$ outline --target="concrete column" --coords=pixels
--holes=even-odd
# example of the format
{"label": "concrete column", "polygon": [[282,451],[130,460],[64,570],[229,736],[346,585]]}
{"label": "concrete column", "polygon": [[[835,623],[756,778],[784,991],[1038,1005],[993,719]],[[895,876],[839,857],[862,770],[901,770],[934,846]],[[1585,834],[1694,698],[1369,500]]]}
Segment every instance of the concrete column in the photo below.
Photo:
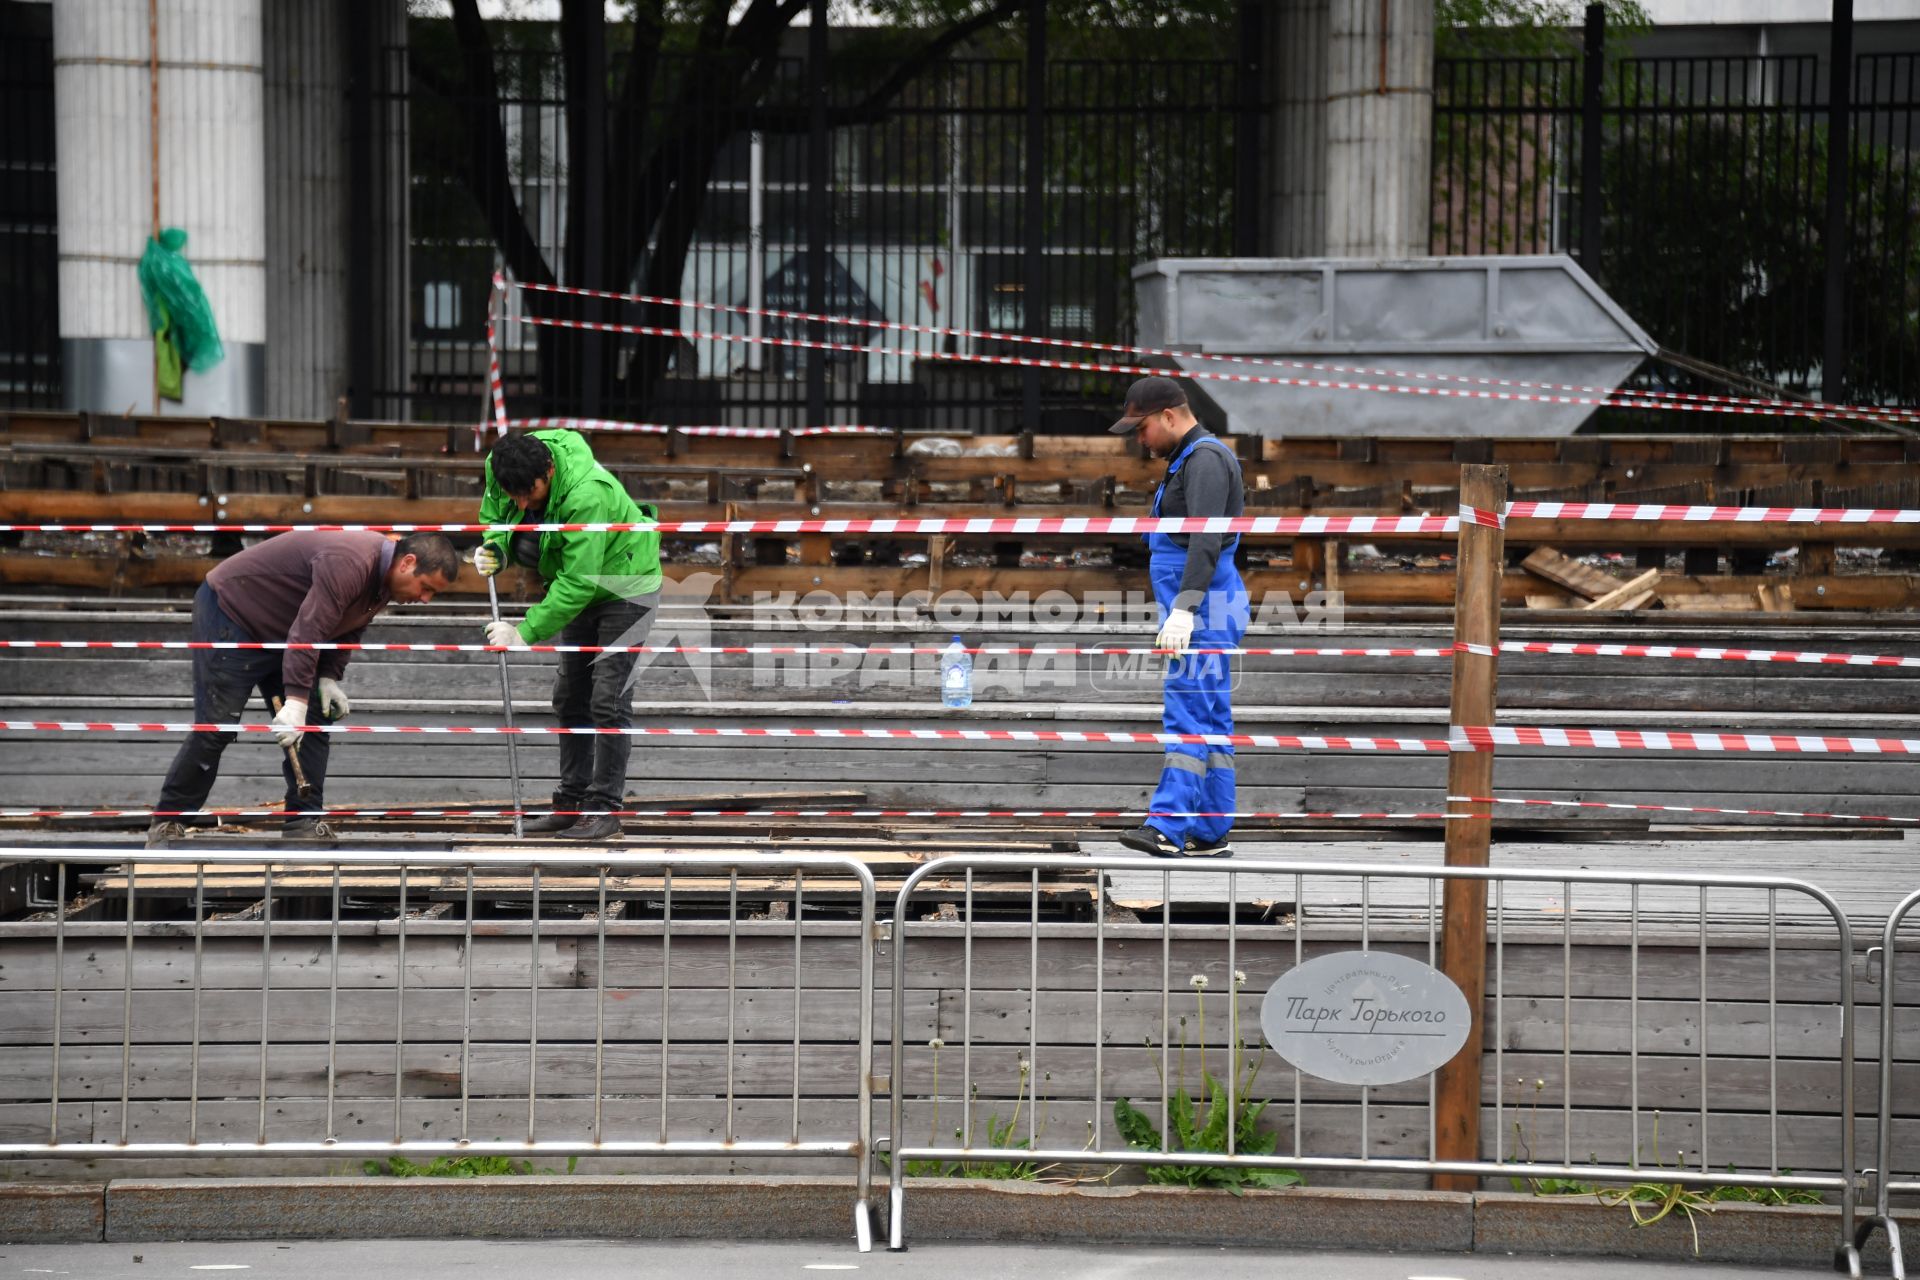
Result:
{"label": "concrete column", "polygon": [[[157,0],[157,44],[149,43],[149,0],[63,0],[54,7],[55,105],[61,335],[68,407],[90,411],[255,416],[264,408],[266,303],[261,0]],[[155,402],[153,347],[134,269],[154,227],[149,56],[158,48],[159,222],[188,232],[186,254],[208,296],[227,356],[208,373],[186,373],[184,403]]]}
{"label": "concrete column", "polygon": [[270,3],[263,10],[265,172],[266,276],[273,305],[267,316],[266,415],[278,418],[330,417],[347,384],[347,228],[345,31],[334,5]]}
{"label": "concrete column", "polygon": [[1324,255],[1326,242],[1326,49],[1328,0],[1275,0],[1267,26],[1271,43],[1266,63],[1273,78],[1273,149],[1268,169],[1270,177],[1270,222],[1268,252],[1279,257],[1315,257]]}
{"label": "concrete column", "polygon": [[1273,0],[1269,65],[1273,69],[1274,141],[1270,167],[1271,251],[1279,256],[1395,259],[1427,255],[1430,200],[1433,22],[1433,0]]}

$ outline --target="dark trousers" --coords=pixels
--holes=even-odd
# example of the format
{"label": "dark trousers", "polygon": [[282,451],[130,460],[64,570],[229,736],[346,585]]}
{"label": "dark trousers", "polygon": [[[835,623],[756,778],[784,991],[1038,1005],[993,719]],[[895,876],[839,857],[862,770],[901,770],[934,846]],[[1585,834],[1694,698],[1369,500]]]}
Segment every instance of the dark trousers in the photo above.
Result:
{"label": "dark trousers", "polygon": [[[628,728],[632,725],[633,677],[639,654],[561,653],[551,703],[562,727]],[[632,739],[624,734],[560,736],[560,784],[552,795],[555,809],[618,810],[623,804]],[[630,599],[613,599],[583,609],[560,633],[555,642],[564,645],[643,645],[657,611],[658,592]]]}
{"label": "dark trousers", "polygon": [[[281,675],[285,653],[279,650],[193,649],[194,719],[199,723],[235,723],[240,719],[254,689],[259,689],[269,710],[273,698],[286,696]],[[230,732],[194,732],[181,745],[165,779],[157,808],[167,811],[194,810],[203,807],[215,783],[220,757],[236,735]],[[325,775],[330,748],[329,734],[309,733],[303,736],[297,754],[315,794],[309,802],[300,801],[291,765],[270,735],[263,735],[279,756],[286,785],[285,804],[288,811],[322,807]],[[214,591],[203,583],[195,596],[191,638],[196,641],[248,642],[253,639],[220,608]],[[320,713],[309,689],[310,722]]]}

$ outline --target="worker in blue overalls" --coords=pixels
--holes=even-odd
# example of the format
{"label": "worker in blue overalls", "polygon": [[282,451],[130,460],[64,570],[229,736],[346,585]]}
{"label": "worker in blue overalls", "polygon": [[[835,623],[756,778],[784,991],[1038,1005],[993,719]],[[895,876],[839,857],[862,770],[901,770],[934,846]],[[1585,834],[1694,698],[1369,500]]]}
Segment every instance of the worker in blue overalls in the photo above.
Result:
{"label": "worker in blue overalls", "polygon": [[[1148,534],[1151,580],[1161,624],[1154,647],[1169,654],[1163,689],[1163,725],[1170,735],[1232,735],[1233,729],[1230,656],[1205,650],[1237,649],[1250,623],[1249,597],[1233,561],[1239,535],[1208,533],[1164,535]],[[1154,516],[1240,516],[1245,502],[1240,464],[1231,449],[1198,423],[1178,382],[1152,375],[1131,384],[1122,417],[1110,428],[1115,435],[1135,432],[1152,455],[1170,460],[1152,506]],[[1226,857],[1236,799],[1234,748],[1224,742],[1169,743],[1145,824],[1120,836],[1125,847],[1159,857]]]}

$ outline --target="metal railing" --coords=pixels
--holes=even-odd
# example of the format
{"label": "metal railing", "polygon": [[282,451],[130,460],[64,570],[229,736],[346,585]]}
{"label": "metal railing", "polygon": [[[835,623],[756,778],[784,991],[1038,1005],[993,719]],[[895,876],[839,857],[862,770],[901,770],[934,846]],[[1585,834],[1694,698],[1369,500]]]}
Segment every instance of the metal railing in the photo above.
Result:
{"label": "metal railing", "polygon": [[[0,1139],[0,1160],[241,1156],[358,1158],[503,1156],[523,1160],[583,1157],[846,1157],[854,1167],[856,1240],[869,1250],[875,884],[865,864],[842,856],[631,855],[612,850],[526,854],[255,850],[176,852],[39,848],[0,850],[0,864],[31,859],[57,864],[57,904],[46,919],[0,926],[13,1057],[51,1059],[44,1086],[28,1072],[15,1075],[14,1101],[46,1106],[44,1131],[14,1123]],[[119,919],[69,919],[69,866],[123,866],[125,903],[103,902]],[[843,919],[807,922],[809,879],[835,889]],[[751,1104],[773,1139],[739,1137],[735,1117]],[[526,904],[520,919],[474,913],[477,879],[484,902]],[[742,904],[790,907],[790,920],[742,921]],[[857,1114],[823,1123],[814,1095],[825,1093]],[[365,908],[369,886],[397,899],[397,914]],[[524,1136],[483,1136],[475,1109]],[[152,919],[164,894],[191,918]],[[739,1007],[752,987],[765,996],[742,1028]],[[694,1103],[711,1114],[693,1119],[705,1137],[682,1137]],[[447,1103],[457,1093],[457,1136],[413,1136],[456,1125]],[[635,902],[657,918],[618,919]],[[790,1043],[769,1032],[790,1016]],[[579,914],[553,919],[557,899]],[[823,986],[842,988],[824,1011]],[[691,979],[676,986],[676,955]],[[209,911],[238,898],[239,911]]]}
{"label": "metal railing", "polygon": [[[948,857],[917,868],[895,901],[890,1137],[890,1247],[905,1248],[905,1199],[911,1164],[1022,1163],[1034,1167],[1131,1165],[1546,1179],[1814,1190],[1839,1196],[1843,1224],[1835,1259],[1855,1274],[1852,929],[1835,900],[1817,886],[1785,878],[1394,866],[1243,860],[1225,866],[1122,858],[984,856]],[[1478,1160],[1439,1159],[1433,1080],[1381,1087],[1335,1086],[1293,1070],[1291,1097],[1271,1100],[1259,1133],[1235,1118],[1257,1104],[1252,1077],[1243,1077],[1241,1004],[1312,953],[1381,947],[1439,963],[1437,891],[1453,881],[1480,881],[1488,892],[1485,1027],[1492,1126]],[[925,985],[932,970],[943,988],[941,1032],[957,1025],[961,1122],[952,1142],[906,1138],[906,1107],[938,1108],[940,1035],[910,1061],[903,1017],[909,973]],[[1095,869],[1116,903],[1158,901],[1159,925],[1092,923],[1048,929],[1045,964],[1037,910],[1043,872]],[[1185,1095],[1189,1047],[1212,1052],[1231,1088],[1204,1082],[1227,1107],[1223,1150],[1183,1150],[1173,1144],[1168,1111],[1194,1105]],[[1715,1022],[1711,948],[1737,945],[1764,960],[1765,1040],[1752,1031],[1757,1019]],[[1837,1054],[1809,1059],[1783,1058],[1778,1030],[1785,950],[1789,1000],[1839,1024]],[[1792,1163],[1826,1171],[1783,1173],[1781,1113],[1813,1110],[1837,1093],[1838,1138],[1801,1142]],[[976,879],[1029,883],[1035,910],[1011,924],[975,920]],[[1158,1074],[1158,1145],[1129,1146],[1107,1108],[1120,1096],[1146,1096]],[[1225,926],[1174,926],[1175,881],[1213,887],[1182,899],[1225,912]],[[1228,1038],[1208,1037],[1206,968],[1225,973]],[[1661,1113],[1691,1138],[1684,1164],[1661,1157]],[[1248,898],[1291,907],[1281,925],[1238,920]],[[1044,1125],[1085,1120],[1082,1145],[1045,1142]],[[975,1123],[977,1107],[998,1097],[1027,1121]],[[1718,999],[1760,1000],[1758,975],[1749,971],[1738,994],[1724,981]],[[1630,1030],[1593,1024],[1606,1001],[1619,1003]],[[1171,1008],[1178,987],[1192,988],[1194,1023]],[[1522,1100],[1507,1093],[1513,1073],[1535,1078]],[[1660,1017],[1644,1028],[1643,1007],[1657,1001]],[[1425,1153],[1412,1139],[1424,1109]],[[1235,1138],[1250,1135],[1259,1151],[1235,1150]],[[1370,1134],[1376,1108],[1395,1117]],[[1610,956],[1584,949],[1595,941],[1614,948]],[[952,909],[925,915],[936,897]],[[1709,1056],[1716,1035],[1727,1058]],[[1001,1059],[1018,1059],[1017,1082]]]}
{"label": "metal railing", "polygon": [[1880,947],[1882,961],[1878,1098],[1874,1178],[1874,1202],[1872,1212],[1857,1227],[1856,1245],[1863,1247],[1876,1225],[1886,1230],[1894,1280],[1904,1280],[1905,1272],[1900,1231],[1891,1209],[1891,1196],[1920,1194],[1920,1159],[1906,1166],[1906,1176],[1902,1178],[1893,1131],[1894,1109],[1892,1078],[1896,1069],[1896,970],[1898,934],[1909,915],[1920,909],[1920,891],[1915,891],[1893,908],[1884,930]]}

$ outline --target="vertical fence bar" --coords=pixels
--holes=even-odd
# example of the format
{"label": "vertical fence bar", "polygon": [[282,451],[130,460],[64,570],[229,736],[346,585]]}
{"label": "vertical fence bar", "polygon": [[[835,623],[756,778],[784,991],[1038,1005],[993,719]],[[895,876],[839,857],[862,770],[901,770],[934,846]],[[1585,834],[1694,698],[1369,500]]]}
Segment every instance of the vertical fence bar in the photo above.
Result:
{"label": "vertical fence bar", "polygon": [[1778,1104],[1777,911],[1777,890],[1768,889],[1768,1016],[1769,1041],[1768,1070],[1769,1174],[1779,1173],[1778,1128],[1779,1119]]}
{"label": "vertical fence bar", "polygon": [[528,1037],[529,1059],[527,1109],[527,1141],[530,1146],[536,1139],[536,1119],[539,995],[541,972],[539,954],[540,930],[541,866],[536,862],[531,869],[530,964],[530,991]]}
{"label": "vertical fence bar", "polygon": [[259,1066],[259,1104],[257,1141],[262,1144],[266,1143],[267,1123],[268,1068],[270,1033],[271,968],[271,947],[274,886],[272,863],[267,863],[264,869],[264,891],[262,926],[261,1011]]}
{"label": "vertical fence bar", "polygon": [[135,893],[136,889],[137,864],[129,863],[127,869],[126,935],[124,949],[123,996],[122,1078],[120,1119],[120,1143],[125,1146],[129,1140],[129,1105],[131,1074],[132,1002],[134,964],[134,927],[136,915]]}
{"label": "vertical fence bar", "polygon": [[[1430,878],[1426,880],[1427,960],[1429,967],[1437,968],[1438,950],[1435,881]],[[1436,1108],[1437,1086],[1434,1074],[1428,1072],[1428,1160],[1436,1159],[1438,1137]],[[1499,974],[1496,968],[1495,1000],[1497,1005],[1500,998]]]}
{"label": "vertical fence bar", "polygon": [[201,1057],[201,1026],[204,983],[204,941],[205,863],[197,863],[194,906],[194,942],[192,1016],[190,1063],[188,1142],[198,1143],[198,1103]]}
{"label": "vertical fence bar", "polygon": [[605,1041],[606,955],[607,897],[608,866],[598,868],[596,906],[596,961],[593,1140],[596,1147],[604,1142],[603,1119]]}
{"label": "vertical fence bar", "polygon": [[664,1145],[669,1139],[670,1052],[671,1048],[670,1026],[672,985],[671,970],[671,944],[673,909],[673,893],[672,872],[670,868],[663,872],[663,909],[661,929],[661,949],[662,969],[660,999],[660,1031],[659,1036],[660,1082],[658,1141]]}
{"label": "vertical fence bar", "polygon": [[1039,1016],[1039,873],[1037,869],[1030,873],[1030,894],[1029,941],[1030,963],[1029,986],[1029,1039],[1026,1082],[1030,1088],[1028,1146],[1036,1146],[1038,1137],[1037,1104],[1038,1083],[1040,1079],[1037,1061],[1037,1027]]}
{"label": "vertical fence bar", "polygon": [[1629,1061],[1631,1148],[1629,1166],[1637,1168],[1640,1160],[1639,1039],[1639,974],[1638,970],[1640,885],[1634,882],[1630,887],[1629,976]]}
{"label": "vertical fence bar", "polygon": [[731,867],[729,872],[727,952],[727,1029],[725,1083],[726,1092],[725,1141],[731,1145],[735,1139],[735,1062],[737,1027],[737,983],[738,895],[739,873],[737,867]]}
{"label": "vertical fence bar", "polygon": [[[1294,877],[1295,918],[1294,965],[1296,969],[1304,962],[1304,935],[1307,919],[1307,905],[1304,890],[1304,876],[1297,872]],[[1303,1122],[1303,1073],[1297,1065],[1292,1068],[1293,1086],[1293,1155],[1297,1158],[1303,1154],[1302,1126]]]}
{"label": "vertical fence bar", "polygon": [[325,1133],[328,1142],[336,1140],[335,1113],[338,1083],[338,1008],[341,913],[342,865],[336,861],[332,868],[330,903],[327,1074],[325,1113]]}
{"label": "vertical fence bar", "polygon": [[[1096,872],[1095,919],[1094,1030],[1094,1079],[1091,1142],[1097,1149],[1104,1108],[1103,1098],[1104,1068],[1104,926],[1106,911],[1106,895],[1107,873],[1101,870]],[[1229,965],[1232,965],[1232,937],[1230,923],[1229,944]],[[1233,1125],[1230,1114],[1228,1128],[1231,1136]]]}
{"label": "vertical fence bar", "polygon": [[1496,1162],[1504,1162],[1504,1082],[1505,1078],[1504,1055],[1504,899],[1505,879],[1494,882],[1494,939],[1495,959],[1494,1042],[1495,1070],[1494,1074],[1496,1134],[1495,1155]]}
{"label": "vertical fence bar", "polygon": [[1573,1019],[1571,965],[1572,956],[1573,884],[1563,881],[1563,937],[1562,1014],[1562,1075],[1561,1080],[1563,1127],[1563,1164],[1571,1166],[1572,1136],[1571,1105],[1572,1081],[1571,1027]]}
{"label": "vertical fence bar", "polygon": [[[1370,1159],[1370,1088],[1363,1084],[1360,1088],[1360,1159]],[[1363,874],[1360,878],[1361,898],[1361,951],[1370,951],[1370,900],[1371,878]]]}
{"label": "vertical fence bar", "polygon": [[[50,1075],[50,1111],[48,1143],[52,1146],[59,1146],[59,1125],[61,1054],[63,1031],[64,962],[66,927],[66,863],[60,861],[56,869],[54,996]],[[198,1001],[196,990],[195,1045],[194,1057],[197,1064]]]}
{"label": "vertical fence bar", "polygon": [[1226,1154],[1230,1157],[1236,1153],[1237,1118],[1236,1112],[1240,1051],[1238,1028],[1239,1004],[1239,987],[1236,964],[1237,876],[1235,872],[1227,872],[1227,987],[1229,1003],[1229,1058],[1226,1129]]}
{"label": "vertical fence bar", "polygon": [[471,1040],[474,927],[475,867],[470,862],[465,868],[462,986],[462,1028],[460,1066],[460,1141],[465,1144],[470,1138]]}
{"label": "vertical fence bar", "polygon": [[970,1148],[972,1144],[973,1095],[971,1066],[974,915],[974,870],[970,867],[966,870],[964,884],[963,955],[962,1061],[962,1104],[964,1109],[962,1145]]}
{"label": "vertical fence bar", "polygon": [[403,1141],[404,1058],[406,1041],[404,1021],[404,993],[406,981],[406,964],[408,869],[404,864],[399,868],[398,887],[398,907],[396,921],[396,947],[394,1093],[394,1140],[396,1144]]}
{"label": "vertical fence bar", "polygon": [[1702,1172],[1708,1171],[1709,1123],[1708,1039],[1709,1035],[1708,976],[1708,889],[1703,884],[1699,891],[1700,926],[1698,943],[1700,972],[1699,976],[1698,1009],[1700,1023],[1698,1041],[1699,1085],[1700,1089],[1699,1124],[1700,1167]]}
{"label": "vertical fence bar", "polygon": [[1161,1084],[1160,1117],[1161,1149],[1163,1153],[1170,1151],[1169,1113],[1170,1109],[1170,1053],[1171,1025],[1170,1002],[1170,967],[1171,873],[1163,870],[1162,917],[1161,942],[1162,946],[1161,1017],[1162,1022],[1160,1076]]}
{"label": "vertical fence bar", "polygon": [[803,982],[804,890],[805,876],[803,871],[796,871],[794,894],[794,947],[793,954],[794,976],[792,1011],[792,1057],[790,1141],[796,1144],[800,1141],[800,1105],[802,1081],[802,1002]]}

